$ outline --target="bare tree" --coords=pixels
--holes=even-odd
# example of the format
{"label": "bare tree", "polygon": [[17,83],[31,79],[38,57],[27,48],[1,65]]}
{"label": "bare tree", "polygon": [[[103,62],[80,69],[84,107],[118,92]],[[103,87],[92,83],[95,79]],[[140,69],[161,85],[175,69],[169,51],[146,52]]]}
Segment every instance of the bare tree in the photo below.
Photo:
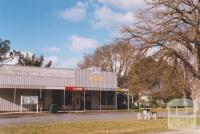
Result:
{"label": "bare tree", "polygon": [[135,50],[133,46],[124,42],[119,42],[121,41],[113,43],[112,44],[103,46],[96,49],[93,55],[85,55],[84,60],[80,62],[78,66],[81,68],[85,68],[93,66],[101,67],[103,69],[101,70],[116,72],[117,74],[118,82],[118,86],[123,87],[127,87],[127,83],[126,83],[129,70],[134,61],[134,52]]}
{"label": "bare tree", "polygon": [[[158,58],[164,59],[170,63],[179,63],[194,77],[193,84],[193,95],[194,99],[200,99],[196,96],[200,96],[200,64],[200,0],[147,0],[146,4],[148,8],[140,12],[137,17],[138,19],[138,23],[131,27],[127,27],[123,29],[123,33],[124,32],[128,41],[133,42],[137,45],[140,53],[144,55],[147,53],[150,48],[155,48],[158,50],[152,55]],[[186,53],[190,55],[191,59],[186,58]]]}

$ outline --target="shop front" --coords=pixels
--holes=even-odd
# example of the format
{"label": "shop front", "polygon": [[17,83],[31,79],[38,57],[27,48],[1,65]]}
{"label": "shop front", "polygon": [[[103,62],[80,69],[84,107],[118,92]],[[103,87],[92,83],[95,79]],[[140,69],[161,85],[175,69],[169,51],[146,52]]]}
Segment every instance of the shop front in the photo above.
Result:
{"label": "shop front", "polygon": [[[20,66],[2,65],[0,68],[0,112],[13,111],[20,111],[20,100],[21,96],[38,96],[38,101],[39,105],[42,110],[48,110],[50,104],[54,104],[58,105],[59,110],[113,110],[117,109],[117,96],[116,92],[117,86],[117,81],[116,74],[112,72],[107,72],[103,71],[99,68],[81,69],[60,69],[46,68],[28,67]],[[37,110],[35,105],[23,105],[23,111]]]}

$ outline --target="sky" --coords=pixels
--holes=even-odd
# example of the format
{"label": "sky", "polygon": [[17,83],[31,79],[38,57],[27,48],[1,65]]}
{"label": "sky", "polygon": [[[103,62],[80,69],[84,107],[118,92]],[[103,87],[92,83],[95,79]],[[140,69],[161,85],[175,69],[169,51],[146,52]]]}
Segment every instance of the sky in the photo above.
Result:
{"label": "sky", "polygon": [[144,6],[143,0],[0,0],[0,38],[4,40],[7,39],[11,41],[11,48],[13,49],[38,55],[43,54],[46,60],[53,60],[53,67],[66,68],[75,68],[77,64],[82,58],[84,54],[92,53],[97,47],[110,43],[120,36],[119,30],[124,26],[131,25],[135,22],[134,14],[141,8]]}

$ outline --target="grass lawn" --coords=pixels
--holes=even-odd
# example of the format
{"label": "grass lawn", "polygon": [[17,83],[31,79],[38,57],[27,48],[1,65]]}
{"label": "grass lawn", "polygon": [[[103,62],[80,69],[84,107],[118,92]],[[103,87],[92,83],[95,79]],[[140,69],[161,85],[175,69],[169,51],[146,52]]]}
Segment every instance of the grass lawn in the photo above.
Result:
{"label": "grass lawn", "polygon": [[143,121],[145,120],[140,121],[136,120],[130,120],[110,121],[100,121],[76,122],[66,123],[50,124],[44,125],[46,124],[30,125],[16,126],[6,127],[0,128],[0,134],[140,134],[152,132],[166,131],[167,129],[167,119],[158,119],[160,120]]}

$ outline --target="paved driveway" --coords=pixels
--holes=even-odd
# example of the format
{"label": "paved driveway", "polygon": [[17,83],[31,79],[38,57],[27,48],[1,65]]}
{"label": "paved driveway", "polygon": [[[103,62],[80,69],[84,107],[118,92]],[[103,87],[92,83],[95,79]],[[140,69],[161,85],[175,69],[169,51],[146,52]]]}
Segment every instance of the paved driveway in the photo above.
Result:
{"label": "paved driveway", "polygon": [[28,117],[22,117],[4,118],[0,118],[0,126],[17,125],[29,124],[46,123],[66,122],[84,121],[88,121],[105,120],[103,121],[110,120],[121,120],[132,119],[136,119],[136,113],[132,112],[111,112],[107,113],[81,113],[63,114],[48,114],[44,116]]}
{"label": "paved driveway", "polygon": [[[110,120],[129,120],[133,119],[133,120],[137,118],[137,114],[134,112],[98,112],[96,113],[84,113],[58,114],[47,114],[42,116],[30,117],[24,117],[22,116],[18,117],[14,117],[8,116],[8,118],[0,118],[0,126],[17,125],[29,124],[46,123],[52,123],[63,122],[67,122],[86,121],[97,121],[101,120],[105,121]],[[166,113],[159,113],[159,117],[163,117],[166,116]]]}

